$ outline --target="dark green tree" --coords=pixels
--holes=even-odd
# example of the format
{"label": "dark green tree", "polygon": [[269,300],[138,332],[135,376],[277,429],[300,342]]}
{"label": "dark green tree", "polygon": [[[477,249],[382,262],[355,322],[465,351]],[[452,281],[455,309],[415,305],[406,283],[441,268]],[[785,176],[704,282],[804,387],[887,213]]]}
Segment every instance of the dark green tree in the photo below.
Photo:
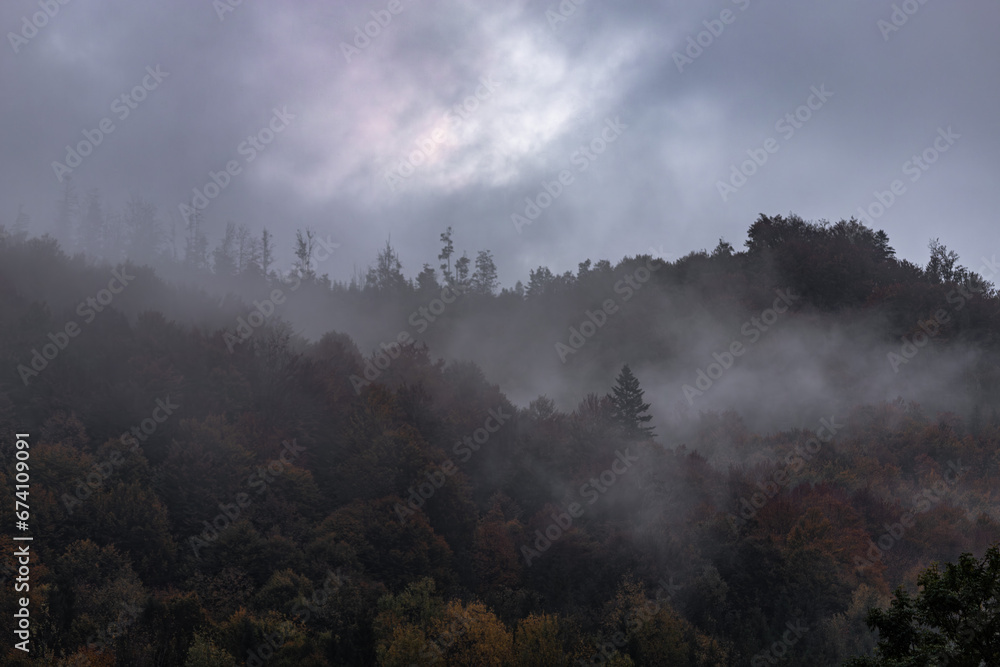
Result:
{"label": "dark green tree", "polygon": [[478,251],[475,263],[476,269],[472,275],[471,282],[472,290],[477,293],[485,295],[493,295],[498,285],[497,270],[495,263],[489,250]]}
{"label": "dark green tree", "polygon": [[406,290],[409,285],[402,272],[402,265],[398,255],[388,239],[384,249],[378,253],[376,267],[370,267],[366,279],[366,285],[381,292],[398,294]]}
{"label": "dark green tree", "polygon": [[440,290],[440,286],[437,281],[435,271],[429,264],[424,263],[422,271],[418,275],[416,279],[417,290],[424,294],[428,294],[436,292]]}
{"label": "dark green tree", "polygon": [[296,245],[295,252],[296,260],[294,267],[295,271],[300,278],[308,282],[315,281],[316,277],[313,256],[317,244],[315,232],[307,227],[304,234],[301,229],[296,231]]}
{"label": "dark green tree", "polygon": [[275,243],[273,235],[265,227],[262,232],[260,243],[260,269],[262,274],[266,276],[270,274],[270,267],[274,260]]}
{"label": "dark green tree", "polygon": [[450,285],[453,281],[450,258],[454,251],[454,246],[451,238],[453,229],[449,226],[446,231],[440,235],[440,241],[444,244],[441,252],[438,256],[438,259],[443,261],[439,268],[441,268],[445,284]]}
{"label": "dark green tree", "polygon": [[549,290],[555,278],[549,268],[541,266],[536,270],[529,271],[529,283],[527,287],[526,292],[528,298],[537,298]]}
{"label": "dark green tree", "polygon": [[639,382],[626,363],[616,379],[616,385],[608,396],[612,404],[611,416],[613,421],[620,425],[627,436],[638,439],[655,437],[653,427],[644,425],[652,419],[651,415],[645,414],[651,405],[643,402],[644,391],[640,387]]}
{"label": "dark green tree", "polygon": [[982,560],[977,561],[971,553],[962,553],[957,564],[946,563],[943,573],[935,562],[917,578],[922,590],[913,598],[901,586],[896,590],[894,599],[888,609],[873,608],[869,610],[867,625],[880,633],[874,657],[855,658],[845,663],[845,667],[918,667],[947,664],[951,667],[979,667],[983,665],[1000,665],[1000,607],[1000,548],[996,544],[987,550]]}
{"label": "dark green tree", "polygon": [[471,261],[465,253],[464,255],[455,262],[455,283],[464,288],[468,286],[469,282],[469,271]]}

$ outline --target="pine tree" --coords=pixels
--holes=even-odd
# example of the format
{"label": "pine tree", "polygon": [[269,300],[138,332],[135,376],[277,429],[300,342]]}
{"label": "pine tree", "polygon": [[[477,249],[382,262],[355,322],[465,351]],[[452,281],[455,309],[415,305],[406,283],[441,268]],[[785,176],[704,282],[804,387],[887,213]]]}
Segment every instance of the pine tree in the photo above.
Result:
{"label": "pine tree", "polygon": [[617,378],[613,393],[608,395],[612,405],[611,418],[620,425],[627,437],[639,439],[656,437],[652,427],[643,425],[652,419],[651,415],[645,414],[651,405],[643,402],[644,391],[640,387],[639,382],[626,363]]}
{"label": "pine tree", "polygon": [[429,264],[424,263],[422,271],[418,275],[416,280],[417,290],[422,293],[429,294],[440,291],[440,286],[437,281],[435,271]]}

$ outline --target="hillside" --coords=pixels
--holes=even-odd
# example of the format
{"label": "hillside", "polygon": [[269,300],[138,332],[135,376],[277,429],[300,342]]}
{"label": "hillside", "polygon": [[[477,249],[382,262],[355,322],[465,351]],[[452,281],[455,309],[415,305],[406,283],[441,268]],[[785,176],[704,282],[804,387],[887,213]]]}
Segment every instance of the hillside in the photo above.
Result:
{"label": "hillside", "polygon": [[[442,276],[428,265],[409,279],[389,243],[365,276],[349,284],[329,281],[319,255],[338,257],[339,247],[310,244],[288,272],[233,255],[226,245],[200,266],[184,266],[159,256],[142,265],[64,252],[53,239],[0,233],[0,483],[14,490],[18,438],[30,443],[31,597],[34,660],[6,644],[3,664],[271,665],[558,664],[671,665],[838,664],[875,646],[865,615],[934,562],[982,552],[1000,539],[1000,497],[994,481],[1000,432],[1000,306],[991,259],[967,268],[937,241],[925,267],[897,258],[887,236],[852,219],[832,224],[761,214],[740,251],[727,243],[671,261],[657,254],[581,262],[575,275],[542,268],[504,289],[484,250],[474,262],[444,251]],[[11,618],[18,607],[13,561],[4,561],[0,608]],[[2,520],[15,525],[14,505],[3,503]],[[20,546],[4,534],[7,554]]]}

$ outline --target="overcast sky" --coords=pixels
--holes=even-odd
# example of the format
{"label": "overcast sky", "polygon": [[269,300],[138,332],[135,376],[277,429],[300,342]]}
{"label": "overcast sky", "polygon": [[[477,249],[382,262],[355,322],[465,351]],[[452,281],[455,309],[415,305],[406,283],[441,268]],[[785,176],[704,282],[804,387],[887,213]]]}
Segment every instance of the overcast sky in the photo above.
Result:
{"label": "overcast sky", "polygon": [[[492,250],[504,285],[511,285],[538,265],[573,272],[580,261],[649,252],[651,247],[667,259],[715,246],[720,236],[739,247],[756,215],[795,212],[809,220],[850,218],[897,182],[893,201],[871,225],[886,230],[900,256],[924,265],[928,238],[940,237],[973,271],[999,249],[996,241],[1000,78],[1000,4],[985,0],[896,3],[879,0],[652,2],[558,2],[330,2],[246,0],[232,8],[223,0],[152,2],[9,0],[0,5],[0,76],[5,85],[0,105],[0,221],[11,223],[21,202],[39,230],[53,220],[67,148],[95,136],[103,118],[115,127],[71,173],[81,192],[98,186],[116,208],[133,192],[156,203],[162,220],[181,229],[180,207],[232,161],[237,172],[205,209],[206,227],[215,239],[228,219],[276,232],[287,263],[295,227],[311,226],[341,245],[339,256],[322,267],[338,280],[369,264],[388,236],[399,251],[409,277],[425,262],[437,265],[440,232],[452,225],[457,251]],[[558,196],[530,223],[516,228],[511,214],[525,215],[526,197],[538,201],[545,181]],[[744,164],[745,183],[732,172],[753,155],[764,164]],[[246,141],[252,134],[270,142],[259,151]],[[906,162],[925,153],[934,164]]]}

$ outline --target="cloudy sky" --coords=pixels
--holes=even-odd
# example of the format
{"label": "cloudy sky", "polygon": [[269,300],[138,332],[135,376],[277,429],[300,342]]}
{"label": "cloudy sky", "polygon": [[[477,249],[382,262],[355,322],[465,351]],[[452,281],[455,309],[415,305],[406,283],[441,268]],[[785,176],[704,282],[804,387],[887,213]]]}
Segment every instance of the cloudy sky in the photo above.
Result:
{"label": "cloudy sky", "polygon": [[[436,265],[440,232],[452,225],[458,251],[492,250],[506,286],[543,264],[559,272],[575,269],[579,261],[655,251],[670,260],[725,239],[741,247],[747,228],[761,211],[837,221],[869,208],[902,257],[924,264],[928,239],[939,236],[973,270],[999,249],[995,233],[1000,131],[996,104],[1000,83],[1000,4],[983,0],[780,2],[713,0],[709,2],[498,2],[383,0],[364,2],[182,0],[177,2],[9,0],[0,6],[3,131],[0,135],[0,221],[11,223],[21,203],[40,232],[55,217],[55,201],[68,172],[81,192],[98,186],[115,208],[133,193],[155,202],[164,222],[182,231],[180,207],[218,178],[204,212],[208,233],[217,238],[227,219],[276,232],[287,263],[295,227],[311,226],[341,245],[339,260],[323,265],[334,279],[349,279],[390,237],[411,277],[424,261]],[[83,143],[80,162],[66,153]]]}

